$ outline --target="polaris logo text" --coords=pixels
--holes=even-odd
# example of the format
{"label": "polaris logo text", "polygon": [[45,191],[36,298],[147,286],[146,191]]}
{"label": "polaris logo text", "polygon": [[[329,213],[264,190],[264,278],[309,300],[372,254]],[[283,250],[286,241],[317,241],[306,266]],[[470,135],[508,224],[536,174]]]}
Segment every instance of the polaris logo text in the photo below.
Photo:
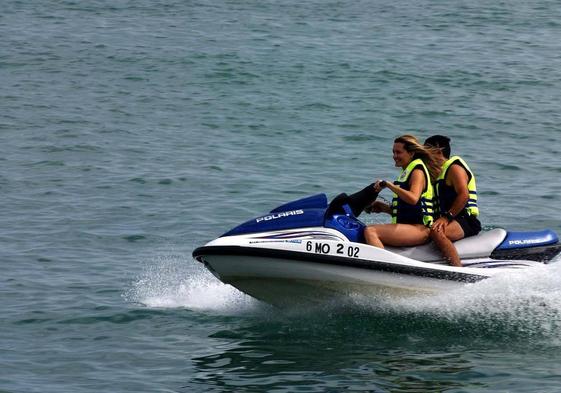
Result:
{"label": "polaris logo text", "polygon": [[273,220],[284,217],[298,215],[304,214],[304,211],[300,209],[301,210],[296,210],[284,212],[277,213],[258,218],[256,219],[256,223],[258,223],[262,221],[268,221]]}
{"label": "polaris logo text", "polygon": [[509,241],[509,245],[519,245],[536,244],[541,243],[544,241],[540,239],[526,239],[524,240],[513,240]]}

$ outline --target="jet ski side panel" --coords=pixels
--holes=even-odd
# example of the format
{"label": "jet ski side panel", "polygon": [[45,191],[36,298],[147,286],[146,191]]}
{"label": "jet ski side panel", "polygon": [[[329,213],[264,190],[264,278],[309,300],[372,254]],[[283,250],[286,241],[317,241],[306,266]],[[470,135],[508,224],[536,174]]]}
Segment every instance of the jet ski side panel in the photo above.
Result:
{"label": "jet ski side panel", "polygon": [[508,232],[506,238],[491,254],[491,258],[495,259],[512,260],[529,260],[547,263],[561,253],[561,246],[557,234],[551,230],[547,229],[542,231],[520,232]]}
{"label": "jet ski side panel", "polygon": [[498,246],[497,250],[506,250],[535,247],[541,247],[556,244],[559,242],[559,238],[555,232],[549,229],[538,231],[521,232],[509,231],[503,242]]}

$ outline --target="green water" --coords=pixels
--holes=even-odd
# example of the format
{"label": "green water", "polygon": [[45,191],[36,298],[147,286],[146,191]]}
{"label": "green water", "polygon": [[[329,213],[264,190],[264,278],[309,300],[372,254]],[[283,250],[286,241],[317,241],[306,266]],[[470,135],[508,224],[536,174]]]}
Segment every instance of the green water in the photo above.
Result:
{"label": "green water", "polygon": [[[377,178],[392,179],[398,174],[391,158],[391,141],[402,133],[414,133],[422,139],[436,132],[451,136],[453,152],[465,158],[477,175],[483,226],[523,230],[550,228],[560,232],[561,125],[561,4],[556,2],[368,1],[257,1],[51,0],[38,3],[4,0],[0,7],[0,147],[1,226],[0,233],[0,392],[341,392],[560,392],[561,270],[559,266],[466,287],[460,291],[429,299],[368,299],[357,295],[316,309],[274,310],[222,284],[190,257],[193,250],[232,227],[289,200],[320,192],[330,195],[356,191]],[[366,217],[367,222],[381,222],[382,218]]]}

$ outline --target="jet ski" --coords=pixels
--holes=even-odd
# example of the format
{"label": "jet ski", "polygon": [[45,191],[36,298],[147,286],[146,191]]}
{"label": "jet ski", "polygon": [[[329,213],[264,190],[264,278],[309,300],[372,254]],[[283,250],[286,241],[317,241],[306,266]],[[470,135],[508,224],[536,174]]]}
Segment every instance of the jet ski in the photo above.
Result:
{"label": "jet ski", "polygon": [[257,299],[274,305],[283,306],[299,303],[322,302],[343,294],[364,293],[376,296],[405,296],[431,294],[450,290],[506,273],[543,265],[553,261],[561,252],[558,235],[550,229],[526,232],[509,231],[497,228],[454,242],[464,267],[449,266],[433,243],[413,247],[401,248],[389,247],[382,249],[365,244],[363,232],[366,225],[357,218],[377,196],[370,186],[352,195],[340,194],[329,203],[326,194],[317,194],[284,204],[265,214],[241,224],[201,247],[195,249],[192,255],[220,280]]}

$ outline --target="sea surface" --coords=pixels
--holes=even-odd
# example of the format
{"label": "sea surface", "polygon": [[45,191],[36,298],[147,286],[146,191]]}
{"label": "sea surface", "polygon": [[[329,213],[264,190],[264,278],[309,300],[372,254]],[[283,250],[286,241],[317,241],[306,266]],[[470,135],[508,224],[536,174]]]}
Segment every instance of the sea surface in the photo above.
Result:
{"label": "sea surface", "polygon": [[[394,179],[398,173],[390,156],[393,138],[409,132],[423,139],[435,133],[451,136],[453,152],[465,158],[477,175],[482,222],[487,229],[501,227],[513,230],[551,229],[561,232],[561,7],[560,1],[320,0],[51,0],[39,1],[1,0],[0,12],[0,392],[11,392],[556,392],[561,391],[561,264],[473,285],[432,298],[373,299],[356,294],[315,308],[273,309],[218,281],[190,256],[193,250],[232,227],[292,199],[323,192],[330,198],[341,192],[353,192],[378,179]],[[365,223],[388,221],[381,216],[364,216]]]}

